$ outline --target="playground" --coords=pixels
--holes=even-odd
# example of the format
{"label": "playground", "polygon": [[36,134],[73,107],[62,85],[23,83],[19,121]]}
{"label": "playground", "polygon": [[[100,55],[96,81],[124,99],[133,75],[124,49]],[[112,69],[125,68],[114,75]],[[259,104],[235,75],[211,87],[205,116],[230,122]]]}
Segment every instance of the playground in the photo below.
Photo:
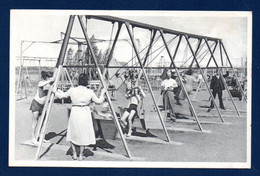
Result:
{"label": "playground", "polygon": [[[21,41],[21,51],[15,71],[15,100],[14,155],[14,160],[67,161],[74,160],[93,161],[190,162],[248,163],[250,120],[247,92],[247,84],[248,74],[246,61],[241,58],[241,67],[234,68],[223,39],[187,33],[112,16],[70,15],[65,33],[61,32],[61,39],[53,42],[31,41]],[[76,153],[74,143],[66,141],[67,129],[75,107],[82,109],[87,107],[90,111],[94,129],[93,138],[97,140],[95,145],[80,145]],[[102,103],[95,104],[92,97],[89,103],[77,104],[73,98],[59,98],[60,92],[80,87],[80,75],[86,76],[88,84],[83,86],[102,98]],[[61,46],[58,58],[40,58],[24,56],[25,51],[46,43]],[[46,99],[42,104],[42,111],[37,118],[37,124],[32,131],[32,111],[29,109],[32,101],[36,101],[34,95],[40,96],[40,90]],[[95,38],[95,30],[91,29],[94,20],[109,24],[110,28],[106,34],[111,39],[105,40]],[[120,42],[129,43],[124,49],[130,58],[120,62],[116,59],[120,53]],[[217,82],[216,87],[221,89],[216,98],[215,87],[211,84],[216,77]],[[38,82],[44,80],[50,85],[47,91]],[[42,74],[43,69],[46,73],[53,71],[47,82]],[[168,87],[163,84],[164,80],[175,81]],[[84,159],[74,155],[78,152],[82,155],[82,146]],[[99,43],[105,43],[106,47],[99,49]],[[75,36],[74,27],[77,32],[81,31],[81,35]],[[144,41],[138,38],[142,38],[141,34],[147,36]],[[34,66],[28,66],[30,62],[35,62]]]}
{"label": "playground", "polygon": [[[222,113],[228,116],[224,118],[226,124],[222,124],[215,109],[209,113],[206,112],[207,108],[202,108],[199,106],[208,105],[208,96],[205,91],[201,91],[195,107],[199,114],[205,114],[199,118],[203,128],[206,132],[200,132],[197,127],[196,123],[185,123],[183,119],[177,119],[177,123],[169,120],[166,121],[166,126],[169,130],[169,134],[172,140],[181,144],[167,144],[162,128],[156,115],[153,109],[153,105],[150,97],[145,101],[147,126],[151,128],[150,132],[158,137],[145,137],[145,133],[140,126],[139,119],[136,119],[134,124],[137,128],[136,136],[144,136],[142,140],[126,139],[133,156],[135,156],[137,161],[160,161],[183,162],[246,162],[247,138],[247,132],[246,128],[247,124],[246,112],[246,108],[243,103],[236,98],[235,101],[241,111],[242,117],[230,117],[234,113],[229,101],[224,102],[228,111]],[[54,104],[48,129],[46,133],[46,138],[51,142],[44,144],[42,160],[64,161],[71,160],[70,146],[65,137],[68,117],[66,106],[61,104]],[[31,120],[31,112],[29,108],[32,98],[27,99],[16,102],[16,106],[15,147],[15,160],[33,160],[37,149],[36,146],[27,145],[23,143],[31,138],[30,128]],[[87,147],[85,154],[86,157],[84,161],[119,161],[117,160],[129,161],[125,153],[124,148],[119,138],[114,140],[106,138],[106,142],[100,142],[95,152],[92,147]],[[185,114],[189,114],[189,110],[184,108],[185,104],[182,106],[177,106],[177,111]],[[115,102],[115,106],[122,106],[123,99]],[[155,92],[156,98],[159,98],[159,92]],[[118,98],[123,97],[118,94]],[[110,128],[114,128],[110,124]]]}

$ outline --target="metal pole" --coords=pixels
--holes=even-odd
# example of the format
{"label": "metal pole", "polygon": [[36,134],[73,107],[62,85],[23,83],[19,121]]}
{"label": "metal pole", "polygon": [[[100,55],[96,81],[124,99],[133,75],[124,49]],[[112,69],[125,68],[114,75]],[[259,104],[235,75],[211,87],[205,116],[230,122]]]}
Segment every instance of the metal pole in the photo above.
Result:
{"label": "metal pole", "polygon": [[[195,94],[192,101],[195,101],[196,96],[197,96],[199,86],[196,90]],[[205,56],[207,55],[202,56],[204,57],[197,63],[201,63],[204,58],[205,60]],[[215,47],[216,49],[217,43],[217,42],[215,42]],[[200,80],[200,84],[199,87],[202,83],[202,80]],[[207,51],[206,55],[209,51],[209,50],[204,50]],[[215,53],[215,49],[214,49],[213,54]],[[205,73],[203,70],[203,75]],[[206,67],[206,68],[207,69],[208,68],[210,67]],[[200,68],[202,69],[206,69],[204,68]],[[212,44],[210,47],[211,49]],[[209,65],[210,60],[208,63]],[[212,57],[211,55],[210,58]],[[208,70],[205,70],[205,72],[206,71]]]}
{"label": "metal pole", "polygon": [[223,119],[220,111],[217,105],[210,89],[203,74],[203,73],[202,69],[201,69],[199,64],[193,51],[190,44],[188,39],[186,35],[185,38],[192,53],[196,62],[197,66],[199,69],[204,81],[209,92],[212,99],[213,103],[217,110],[219,115],[222,122],[224,123],[224,119]]}
{"label": "metal pole", "polygon": [[70,76],[66,68],[63,67],[65,74],[66,75],[67,75],[69,81],[72,87],[74,87],[74,85]]}
{"label": "metal pole", "polygon": [[22,61],[22,51],[23,41],[21,41],[20,48],[21,46],[20,51],[20,67],[18,75],[18,78],[16,90],[16,97],[19,91],[19,89],[21,86],[20,87],[21,83],[21,76],[23,67],[22,64],[23,66]]}
{"label": "metal pole", "polygon": [[120,33],[122,25],[121,23],[118,23],[118,29],[113,43],[110,51],[108,52],[110,52],[108,56],[108,60],[107,61],[106,66],[108,66],[112,58],[113,52],[118,39],[118,37]]}
{"label": "metal pole", "polygon": [[[202,80],[200,80],[199,85],[197,88],[193,98],[192,101],[195,101],[195,99],[199,90],[199,89],[202,84]],[[203,57],[198,63],[200,63],[204,60],[206,55],[208,52],[208,50],[205,50],[205,54],[206,53]],[[204,72],[203,70],[203,74],[207,71],[206,69]],[[202,68],[200,69],[204,69],[206,68]],[[215,51],[214,49],[213,54]],[[211,44],[210,48],[212,46]],[[208,66],[207,68],[209,68]]]}
{"label": "metal pole", "polygon": [[199,90],[202,83],[202,82],[203,81],[199,80],[200,81],[197,88],[193,98],[192,101],[195,101],[195,99],[197,95]]}
{"label": "metal pole", "polygon": [[224,52],[231,67],[234,75],[235,75],[237,81],[241,92],[244,98],[244,101],[247,102],[246,98],[244,97],[246,97],[243,90],[241,85],[239,81],[236,73],[229,58],[225,48],[221,40],[220,43],[223,48]]}
{"label": "metal pole", "polygon": [[[118,37],[120,33],[122,25],[121,23],[118,23],[118,29],[114,40],[110,51],[109,52],[108,58],[105,68],[103,72],[103,77],[104,77],[108,69],[107,67],[108,67],[110,62],[112,58],[113,52],[116,44],[118,40]],[[101,86],[101,84],[98,88],[97,92],[100,92]]]}
{"label": "metal pole", "polygon": [[224,65],[222,52],[222,48],[220,43],[219,46],[220,51],[221,63],[223,67]]}
{"label": "metal pole", "polygon": [[[45,132],[47,127],[48,122],[50,113],[54,98],[54,93],[51,91],[57,89],[57,85],[59,80],[62,68],[63,63],[64,61],[65,55],[69,40],[69,36],[70,36],[73,24],[75,17],[75,15],[71,15],[69,19],[69,22],[66,30],[66,34],[62,44],[61,49],[58,60],[57,61],[55,73],[55,81],[52,87],[48,92],[48,94],[45,103],[44,108],[42,113],[41,122],[39,126],[40,137],[39,143],[40,141],[40,143],[37,150],[35,158],[37,159],[35,160],[39,159],[39,155],[42,147],[43,140],[45,136]],[[37,134],[37,139],[39,135],[39,134]],[[46,113],[46,118],[45,116]]]}
{"label": "metal pole", "polygon": [[157,31],[156,30],[152,30],[154,31],[153,34],[153,35],[150,41],[150,44],[147,50],[146,55],[143,62],[143,66],[145,66],[146,63],[151,49],[154,41],[155,36]]}
{"label": "metal pole", "polygon": [[39,80],[41,80],[41,62],[40,64],[41,60],[39,58],[38,62],[39,60]]}
{"label": "metal pole", "polygon": [[[150,43],[148,48],[143,62],[143,66],[145,66],[146,63],[150,52],[151,51],[155,36],[157,31],[155,31],[154,30],[153,35],[151,38]],[[139,81],[142,75],[142,72],[140,72],[138,76],[138,81]]]}
{"label": "metal pole", "polygon": [[[166,48],[169,56],[171,60],[171,63],[174,67],[177,74],[177,76],[180,82],[182,89],[184,92],[186,96],[192,112],[194,116],[200,130],[203,131],[203,129],[198,119],[197,115],[193,106],[187,92],[185,87],[182,81],[179,71],[175,65],[174,60],[176,56],[178,48],[180,44],[182,38],[182,34],[180,37],[179,42],[175,51],[174,55],[172,57],[171,54],[170,50],[167,44],[162,30],[160,30],[160,33]],[[196,59],[195,56],[194,54],[194,59]]]}
{"label": "metal pole", "polygon": [[[212,57],[211,55],[210,58],[206,66],[207,67],[208,67],[211,61]],[[215,45],[213,50],[213,54],[215,51],[217,46],[217,42],[216,40]]]}
{"label": "metal pole", "polygon": [[76,16],[78,17],[83,33],[87,43],[89,47],[90,52],[94,60],[94,62],[96,66],[101,82],[101,83],[105,90],[105,95],[106,93],[107,100],[110,106],[111,111],[113,115],[115,124],[123,142],[123,144],[127,153],[128,157],[131,158],[131,154],[129,149],[128,148],[126,141],[121,128],[118,120],[111,100],[102,74],[99,66],[95,55],[93,49],[92,45],[86,32],[84,29],[84,25],[82,20],[82,16],[78,16],[80,15]]}
{"label": "metal pole", "polygon": [[[235,104],[231,94],[229,90],[225,80],[223,76],[221,69],[220,72],[221,78],[228,93],[230,98],[231,98],[231,100],[236,111],[239,116],[241,116]],[[207,41],[207,39],[204,39],[209,50],[213,60],[214,61],[217,68],[219,68],[214,56],[214,55],[211,50]]]}
{"label": "metal pole", "polygon": [[[199,42],[197,48],[195,52],[196,57],[197,56],[201,43],[202,39],[199,39]],[[192,62],[189,67],[192,68],[192,66],[194,62],[194,57],[192,61]]]}
{"label": "metal pole", "polygon": [[136,56],[141,67],[141,69],[144,75],[144,77],[146,80],[148,87],[148,88],[150,92],[157,112],[163,128],[165,134],[168,142],[170,142],[170,138],[167,131],[166,127],[164,123],[159,109],[157,103],[153,94],[153,92],[147,75],[142,64],[142,62],[138,53],[137,48],[135,44],[133,35],[130,29],[130,27],[129,23],[125,23],[127,30],[133,46],[133,48],[136,54]]}

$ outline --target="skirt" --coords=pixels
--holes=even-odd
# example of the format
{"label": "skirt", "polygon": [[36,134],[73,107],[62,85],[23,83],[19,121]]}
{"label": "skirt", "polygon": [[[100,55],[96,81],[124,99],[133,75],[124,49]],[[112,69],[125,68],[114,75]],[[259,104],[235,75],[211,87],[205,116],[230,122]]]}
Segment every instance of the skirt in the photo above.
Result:
{"label": "skirt", "polygon": [[43,105],[39,103],[34,99],[33,100],[31,104],[30,109],[32,112],[39,112],[39,114],[41,114],[43,109],[44,105]]}
{"label": "skirt", "polygon": [[69,141],[77,145],[84,146],[96,143],[95,134],[92,118],[90,108],[89,106],[81,107],[73,106],[71,110],[71,112],[68,124],[67,133],[67,141]]}

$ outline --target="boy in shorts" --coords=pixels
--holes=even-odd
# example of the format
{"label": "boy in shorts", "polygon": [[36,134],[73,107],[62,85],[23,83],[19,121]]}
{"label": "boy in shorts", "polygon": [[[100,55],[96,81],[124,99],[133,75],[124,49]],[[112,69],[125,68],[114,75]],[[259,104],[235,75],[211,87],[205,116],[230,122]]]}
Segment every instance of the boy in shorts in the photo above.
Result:
{"label": "boy in shorts", "polygon": [[32,125],[31,129],[32,139],[32,144],[37,144],[38,142],[35,135],[37,126],[38,124],[39,117],[40,117],[44,106],[47,95],[49,89],[51,84],[54,82],[54,78],[51,77],[53,76],[52,72],[41,71],[41,76],[42,80],[38,83],[38,86],[36,94],[31,104],[30,109],[32,112]]}

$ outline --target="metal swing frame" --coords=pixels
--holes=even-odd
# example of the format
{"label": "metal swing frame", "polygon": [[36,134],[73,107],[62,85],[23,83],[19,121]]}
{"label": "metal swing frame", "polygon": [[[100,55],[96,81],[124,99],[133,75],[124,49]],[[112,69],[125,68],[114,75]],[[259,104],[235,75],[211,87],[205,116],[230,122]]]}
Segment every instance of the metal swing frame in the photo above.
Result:
{"label": "metal swing frame", "polygon": [[[206,83],[206,80],[203,74],[202,68],[201,68],[196,55],[198,51],[200,44],[198,46],[195,52],[194,52],[190,43],[189,39],[192,38],[199,40],[199,44],[204,39],[211,54],[210,62],[212,57],[214,61],[217,68],[223,68],[218,66],[215,60],[214,54],[211,50],[207,42],[212,41],[219,42],[221,48],[223,48],[225,54],[230,65],[231,66],[227,68],[231,68],[236,76],[236,74],[228,56],[224,46],[221,39],[210,37],[192,34],[173,30],[151,25],[142,23],[120,18],[108,16],[78,15],[77,16],[91,54],[94,60],[94,64],[99,76],[102,86],[106,90],[105,92],[114,120],[116,126],[118,130],[126,152],[128,157],[132,158],[130,151],[128,147],[124,136],[121,129],[109,94],[107,88],[104,78],[105,73],[107,69],[113,67],[109,67],[109,62],[111,61],[113,52],[118,39],[118,38],[122,25],[125,25],[130,38],[135,53],[140,67],[130,67],[133,68],[140,68],[143,74],[146,81],[155,106],[157,112],[165,134],[167,142],[172,142],[169,136],[156,101],[147,75],[145,69],[147,68],[144,66],[146,62],[154,40],[156,33],[159,32],[171,61],[171,65],[170,68],[174,68],[180,81],[183,90],[188,100],[190,107],[195,118],[201,131],[203,130],[200,124],[193,106],[191,101],[184,86],[180,76],[179,69],[190,69],[188,68],[177,68],[174,61],[182,38],[184,38],[188,45],[193,56],[192,64],[195,60],[197,67],[202,75],[204,82]],[[87,19],[93,19],[107,21],[114,23],[118,23],[118,29],[109,54],[107,62],[105,66],[105,70],[102,75],[102,73],[94,53],[92,45],[86,31],[86,27],[83,22],[83,16]],[[43,122],[40,125],[40,144],[38,147],[36,154],[35,159],[39,159],[44,137],[48,123],[51,109],[54,98],[53,90],[56,90],[59,78],[62,70],[68,44],[75,17],[75,15],[71,15],[68,24],[63,42],[61,48],[54,75],[55,79],[54,83],[48,93],[46,102],[45,103],[42,115]],[[150,43],[145,57],[144,62],[142,62],[137,48],[131,27],[133,28],[136,27],[146,29],[152,31],[153,37],[152,35]],[[171,53],[168,45],[165,39],[164,34],[169,34],[174,35],[180,37],[173,56]],[[208,85],[206,84],[207,88],[212,98],[213,103],[217,109],[220,119],[224,124],[224,120],[218,108],[211,92]],[[88,68],[88,66],[84,66],[82,67]],[[239,82],[240,87],[242,91],[242,88]],[[206,68],[208,68],[209,63]],[[223,83],[227,86],[225,82]],[[233,104],[235,105],[232,99]],[[222,60],[222,54],[221,57]]]}

